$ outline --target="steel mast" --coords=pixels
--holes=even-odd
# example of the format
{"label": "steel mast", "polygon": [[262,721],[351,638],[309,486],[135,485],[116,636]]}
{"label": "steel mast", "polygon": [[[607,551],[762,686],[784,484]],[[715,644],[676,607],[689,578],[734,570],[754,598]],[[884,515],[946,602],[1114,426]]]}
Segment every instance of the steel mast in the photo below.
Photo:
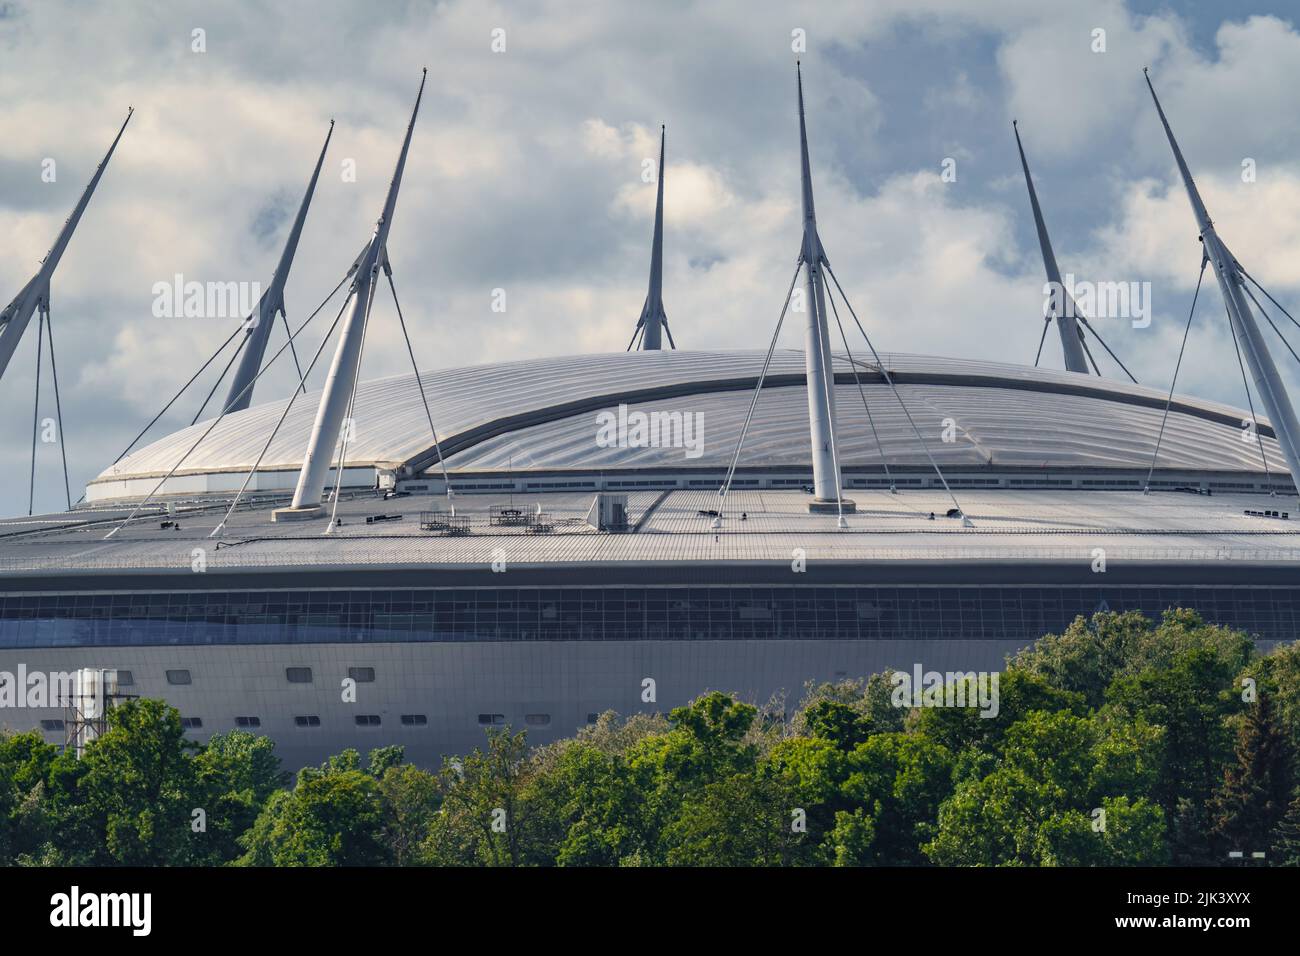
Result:
{"label": "steel mast", "polygon": [[38,308],[43,312],[49,307],[51,278],[104,172],[133,113],[133,108],[129,108],[127,116],[108,150],[59,233],[53,245],[41,263],[40,269],[0,314],[0,377],[4,373],[32,316]]}
{"label": "steel mast", "polygon": [[841,503],[841,483],[833,448],[836,417],[829,334],[826,312],[823,268],[829,265],[817,232],[808,148],[800,65],[796,64],[800,131],[803,237],[799,258],[806,271],[806,306],[808,317],[805,339],[806,374],[815,504],[842,504],[844,510],[852,510],[852,503],[845,498]]}
{"label": "steel mast", "polygon": [[317,517],[321,512],[321,502],[325,484],[356,381],[366,321],[378,272],[387,262],[386,243],[395,209],[397,197],[427,74],[427,69],[422,72],[421,83],[382,212],[369,242],[359,258],[351,289],[352,308],[343,326],[333,360],[328,373],[291,506],[273,512],[274,521]]}
{"label": "steel mast", "polygon": [[662,346],[662,332],[667,321],[662,299],[663,210],[664,181],[665,129],[661,125],[661,147],[658,171],[657,196],[648,294],[638,324],[643,330],[641,350],[660,350]]}
{"label": "steel mast", "polygon": [[277,316],[286,314],[283,293],[306,217],[335,124],[331,119],[329,130],[313,173],[268,289],[264,292],[249,320],[242,354],[231,383],[225,407],[227,412],[245,409],[251,403],[254,387],[253,382],[259,372],[271,329]]}
{"label": "steel mast", "polygon": [[1078,313],[1077,307],[1069,293],[1064,287],[1020,138],[1017,124],[1013,120],[1013,127],[1030,199],[1042,256],[1048,281],[1055,290],[1048,302],[1065,307],[1054,315],[1062,343],[1065,367],[1068,371],[1091,374],[1082,345],[1080,331],[1075,317]]}
{"label": "steel mast", "polygon": [[1237,261],[1219,237],[1205,207],[1145,68],[1144,75],[1173,153],[1199,228],[1205,255],[1213,266],[1235,336],[1248,365],[1258,393],[1294,481],[1300,486],[1300,425],[1286,390],[1243,291],[1243,277]]}

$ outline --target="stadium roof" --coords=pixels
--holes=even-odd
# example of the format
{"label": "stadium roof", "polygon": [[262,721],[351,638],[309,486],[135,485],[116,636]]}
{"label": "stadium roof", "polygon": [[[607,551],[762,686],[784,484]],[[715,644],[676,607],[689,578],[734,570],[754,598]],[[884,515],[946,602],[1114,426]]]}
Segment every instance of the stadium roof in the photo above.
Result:
{"label": "stadium roof", "polygon": [[[559,471],[719,470],[730,462],[764,357],[760,351],[657,351],[546,358],[426,372],[422,376],[454,487],[456,473]],[[1067,373],[1003,364],[902,354],[882,355],[930,451],[942,466],[983,472],[1145,470],[1150,466],[1167,396],[1153,389]],[[845,472],[880,471],[882,454],[892,468],[926,466],[924,448],[877,368],[859,359],[855,363],[872,419],[867,416],[849,361],[840,352],[835,358],[839,453]],[[354,409],[354,432],[347,448],[347,467],[435,473],[437,456],[413,374],[360,383]],[[1181,472],[1262,474],[1258,444],[1242,440],[1243,409],[1176,396],[1162,438],[1158,469]],[[809,466],[807,410],[802,352],[776,353],[740,461],[741,470]],[[253,465],[285,407],[281,400],[227,415],[184,461],[164,493],[216,491],[235,487]],[[622,403],[632,410],[697,413],[704,433],[699,455],[687,458],[682,447],[602,447],[597,441],[597,414]],[[144,495],[183,457],[211,422],[200,422],[139,449],[103,471],[87,490],[91,501]],[[280,488],[293,484],[313,421],[319,393],[310,393],[296,401],[262,461],[254,488]],[[1267,423],[1260,422],[1270,471],[1283,479],[1287,470]]]}

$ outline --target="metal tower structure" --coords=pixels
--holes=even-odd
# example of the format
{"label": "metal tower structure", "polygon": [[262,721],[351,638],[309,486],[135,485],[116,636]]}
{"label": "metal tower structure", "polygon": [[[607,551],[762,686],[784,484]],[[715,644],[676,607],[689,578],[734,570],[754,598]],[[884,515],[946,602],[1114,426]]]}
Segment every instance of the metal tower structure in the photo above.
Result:
{"label": "metal tower structure", "polygon": [[1053,308],[1054,314],[1047,317],[1049,321],[1054,317],[1060,334],[1066,370],[1086,374],[1091,372],[1083,349],[1082,334],[1075,317],[1079,314],[1077,307],[1063,284],[1050,239],[1019,135],[1017,122],[1013,121],[1013,128],[1030,199],[1047,279],[1058,293],[1049,299],[1053,306],[1064,304],[1064,309]]}
{"label": "metal tower structure", "polygon": [[240,361],[231,382],[225,406],[226,411],[238,411],[248,407],[251,402],[255,380],[260,370],[272,327],[277,316],[283,317],[288,331],[288,323],[283,294],[305,220],[314,192],[334,127],[332,120],[327,136],[269,286],[246,322],[247,328]]}
{"label": "metal tower structure", "polygon": [[797,63],[797,84],[801,161],[801,189],[803,220],[803,235],[799,258],[805,272],[805,306],[808,318],[805,333],[805,355],[811,450],[813,470],[814,505],[836,505],[847,511],[853,510],[851,501],[842,498],[839,465],[835,451],[836,412],[823,271],[829,264],[818,235],[811,177],[801,73],[801,67]]}
{"label": "metal tower structure", "polygon": [[2,377],[34,313],[39,309],[43,314],[49,311],[51,278],[110,160],[133,113],[131,108],[120,129],[46,256],[42,259],[40,268],[0,314],[0,377]]}
{"label": "metal tower structure", "polygon": [[[319,517],[324,487],[358,379],[362,345],[379,272],[388,267],[386,244],[427,74],[425,70],[382,211],[369,242],[359,257],[351,287],[352,308],[345,321],[325,384],[291,505],[274,512],[275,521]],[[346,462],[339,458],[340,478]]]}
{"label": "metal tower structure", "polygon": [[663,215],[665,141],[666,129],[661,125],[661,146],[658,169],[656,208],[648,293],[629,348],[636,344],[638,333],[641,337],[640,350],[662,350],[662,333],[667,333],[670,346],[675,350],[675,343],[668,325],[662,299]]}
{"label": "metal tower structure", "polygon": [[1248,366],[1256,388],[1294,481],[1300,486],[1300,425],[1283,382],[1247,300],[1244,271],[1218,235],[1197,188],[1145,68],[1144,75],[1183,181],[1199,229],[1204,255],[1213,266],[1235,338]]}

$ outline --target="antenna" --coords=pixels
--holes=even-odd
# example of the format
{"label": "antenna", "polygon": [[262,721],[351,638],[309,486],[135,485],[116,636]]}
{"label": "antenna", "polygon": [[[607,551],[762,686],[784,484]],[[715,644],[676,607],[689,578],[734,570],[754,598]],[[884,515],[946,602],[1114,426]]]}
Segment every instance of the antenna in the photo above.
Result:
{"label": "antenna", "polygon": [[1030,199],[1046,275],[1055,292],[1048,300],[1052,305],[1062,344],[1065,366],[1068,371],[1091,374],[1084,351],[1081,331],[1075,318],[1079,313],[1072,297],[1064,287],[1019,134],[1017,122],[1013,120],[1013,128]]}
{"label": "antenna", "polygon": [[[324,488],[346,413],[355,391],[365,330],[379,270],[387,263],[386,243],[427,75],[427,69],[422,72],[421,83],[381,214],[370,241],[359,258],[351,289],[352,309],[346,320],[329,370],[291,505],[272,512],[275,521],[319,517]],[[340,484],[346,461],[339,459]]]}
{"label": "antenna", "polygon": [[334,127],[332,119],[325,141],[268,289],[264,292],[248,322],[244,347],[239,364],[232,379],[225,407],[226,411],[237,411],[247,408],[252,401],[253,383],[260,369],[271,330],[277,315],[286,315],[283,293]]}
{"label": "antenna", "polygon": [[663,198],[664,192],[664,165],[666,129],[661,125],[661,146],[658,171],[656,208],[652,247],[652,254],[648,293],[638,324],[642,331],[641,350],[660,350],[662,346],[662,330],[667,321],[662,299]]}
{"label": "antenna", "polygon": [[1283,382],[1244,294],[1243,269],[1218,236],[1150,80],[1148,70],[1144,68],[1144,75],[1179,170],[1199,229],[1204,254],[1213,266],[1238,346],[1248,365],[1258,393],[1294,482],[1300,486],[1300,425]]}
{"label": "antenna", "polygon": [[133,108],[129,108],[127,116],[108,150],[63,226],[50,250],[41,262],[41,267],[0,314],[0,377],[2,377],[32,316],[38,308],[47,308],[49,304],[51,278],[133,114]]}

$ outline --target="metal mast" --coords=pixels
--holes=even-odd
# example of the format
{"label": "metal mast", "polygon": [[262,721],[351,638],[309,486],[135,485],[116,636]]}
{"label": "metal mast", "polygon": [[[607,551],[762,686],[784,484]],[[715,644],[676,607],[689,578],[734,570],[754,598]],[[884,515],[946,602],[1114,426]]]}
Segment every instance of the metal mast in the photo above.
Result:
{"label": "metal mast", "polygon": [[359,258],[351,289],[352,308],[345,322],[327,377],[291,506],[274,511],[274,520],[315,517],[319,515],[324,487],[356,381],[366,322],[378,272],[387,262],[386,244],[428,69],[422,72],[421,83],[382,212],[369,242]]}
{"label": "metal mast", "polygon": [[39,270],[0,314],[0,377],[4,373],[32,316],[39,307],[44,312],[49,306],[51,278],[94,192],[133,113],[133,108],[129,108],[127,116],[108,150],[44,259]]}
{"label": "metal mast", "polygon": [[1242,273],[1237,261],[1217,234],[1145,69],[1144,75],[1173,153],[1199,228],[1205,256],[1212,263],[1236,339],[1248,365],[1258,393],[1294,481],[1300,484],[1300,426],[1287,392],[1244,294]]}
{"label": "metal mast", "polygon": [[835,394],[830,376],[831,362],[830,344],[826,313],[823,268],[830,268],[817,232],[806,130],[801,70],[797,63],[797,81],[800,131],[803,226],[803,239],[799,258],[806,270],[806,306],[808,317],[805,339],[806,376],[815,498],[820,502],[838,502],[841,497],[841,483],[833,448],[835,425]]}
{"label": "metal mast", "polygon": [[248,327],[241,357],[230,386],[225,408],[227,412],[246,409],[252,401],[253,381],[259,372],[271,329],[277,316],[286,314],[283,292],[334,127],[332,120],[318,160],[269,286],[246,323]]}
{"label": "metal mast", "polygon": [[1019,135],[1017,124],[1013,120],[1013,127],[1029,194],[1042,256],[1048,281],[1057,292],[1048,299],[1050,303],[1066,307],[1054,315],[1062,343],[1065,367],[1068,371],[1091,374],[1081,341],[1081,335],[1076,318],[1078,310],[1068,292],[1064,287]]}
{"label": "metal mast", "polygon": [[643,329],[642,350],[660,350],[662,346],[662,333],[666,319],[662,298],[663,201],[664,179],[665,129],[661,125],[661,147],[658,170],[657,197],[648,294],[638,323]]}

